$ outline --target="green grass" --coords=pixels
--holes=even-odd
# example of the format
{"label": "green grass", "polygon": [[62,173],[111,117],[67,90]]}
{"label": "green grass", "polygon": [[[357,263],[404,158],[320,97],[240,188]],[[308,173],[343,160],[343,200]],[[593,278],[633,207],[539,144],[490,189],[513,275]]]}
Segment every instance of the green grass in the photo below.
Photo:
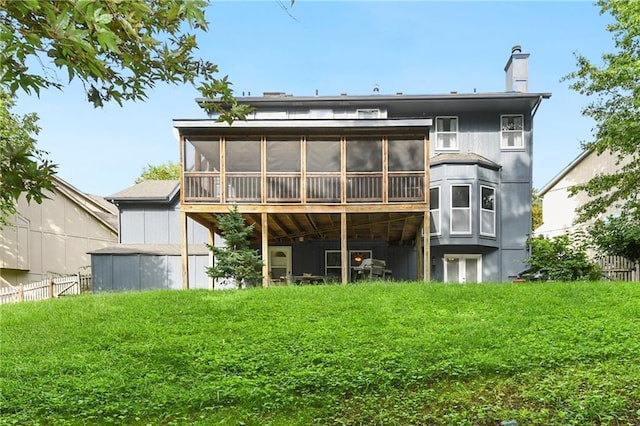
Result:
{"label": "green grass", "polygon": [[219,292],[177,291],[93,295],[0,306],[0,424],[80,424],[361,425],[500,425],[501,421],[516,420],[518,425],[640,425],[640,285],[636,283],[554,283],[457,285],[402,283],[373,283],[344,286],[304,286]]}

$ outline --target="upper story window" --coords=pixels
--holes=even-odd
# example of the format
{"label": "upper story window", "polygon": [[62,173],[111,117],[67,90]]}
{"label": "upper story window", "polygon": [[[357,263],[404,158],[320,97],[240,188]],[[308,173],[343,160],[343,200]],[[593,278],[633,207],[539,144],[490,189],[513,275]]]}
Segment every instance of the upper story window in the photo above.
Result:
{"label": "upper story window", "polygon": [[496,220],[495,197],[495,189],[487,186],[481,186],[480,230],[480,234],[490,236],[496,236]]}
{"label": "upper story window", "polygon": [[471,185],[451,185],[451,197],[450,232],[452,234],[471,234]]}
{"label": "upper story window", "polygon": [[380,110],[378,109],[358,109],[357,112],[357,118],[360,119],[375,119],[380,118]]}
{"label": "upper story window", "polygon": [[501,115],[501,149],[520,149],[524,148],[524,137],[523,115]]}
{"label": "upper story window", "polygon": [[436,149],[447,150],[458,150],[458,117],[436,117]]}
{"label": "upper story window", "polygon": [[440,197],[440,187],[431,187],[430,190],[430,235],[439,235],[441,232],[441,220]]}

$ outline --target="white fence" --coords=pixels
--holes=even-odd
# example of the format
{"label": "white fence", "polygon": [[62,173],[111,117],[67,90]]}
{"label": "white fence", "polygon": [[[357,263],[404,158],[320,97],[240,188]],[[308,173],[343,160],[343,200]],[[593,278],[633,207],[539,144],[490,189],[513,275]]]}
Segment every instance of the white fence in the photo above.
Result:
{"label": "white fence", "polygon": [[0,304],[15,302],[30,301],[34,301],[69,295],[77,295],[83,292],[90,291],[91,283],[91,275],[86,275],[77,274],[75,275],[47,279],[42,281],[16,286],[0,288]]}

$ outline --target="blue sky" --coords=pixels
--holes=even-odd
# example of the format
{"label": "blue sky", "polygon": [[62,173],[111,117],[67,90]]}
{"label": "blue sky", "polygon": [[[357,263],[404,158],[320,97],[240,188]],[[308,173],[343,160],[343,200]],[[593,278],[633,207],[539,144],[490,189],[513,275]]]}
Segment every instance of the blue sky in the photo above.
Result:
{"label": "blue sky", "polygon": [[[612,37],[605,27],[610,18],[599,14],[599,8],[587,1],[556,2],[414,1],[374,2],[313,1],[297,0],[288,13],[283,7],[290,3],[285,0],[280,3],[273,1],[213,1],[207,12],[210,32],[198,34],[201,55],[219,65],[220,76],[228,75],[237,95],[248,94],[255,96],[267,91],[280,91],[299,96],[348,94],[353,95],[373,94],[373,87],[379,87],[380,93],[431,94],[505,91],[504,67],[514,45],[521,45],[524,53],[529,53],[529,92],[552,92],[551,99],[544,101],[536,115],[534,123],[534,187],[541,188],[581,152],[580,142],[591,138],[593,123],[580,114],[589,99],[572,91],[561,78],[576,69],[575,53],[582,54],[598,64],[603,53],[613,51]],[[131,186],[145,166],[178,161],[179,147],[172,130],[172,118],[205,118],[193,100],[199,95],[191,86],[159,86],[148,93],[149,101],[95,109],[88,103],[80,85],[74,83],[62,92],[49,89],[39,97],[20,95],[16,112],[38,112],[42,129],[37,142],[59,166],[59,176],[84,192],[106,196]]]}

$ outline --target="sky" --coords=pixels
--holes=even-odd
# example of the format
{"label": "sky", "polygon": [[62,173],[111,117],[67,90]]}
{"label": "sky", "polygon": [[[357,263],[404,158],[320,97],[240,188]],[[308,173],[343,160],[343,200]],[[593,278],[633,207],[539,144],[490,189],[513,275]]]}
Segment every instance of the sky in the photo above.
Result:
{"label": "sky", "polygon": [[[521,45],[523,53],[529,53],[529,93],[552,93],[552,98],[543,101],[534,119],[533,187],[540,189],[581,153],[581,142],[591,140],[594,123],[580,113],[590,99],[570,89],[570,82],[560,80],[577,68],[575,54],[583,55],[598,65],[603,54],[614,51],[612,36],[605,28],[611,17],[600,15],[598,6],[586,1],[506,1],[498,2],[476,1],[296,1],[292,7],[289,1],[213,1],[205,14],[210,25],[208,33],[197,32],[200,56],[219,65],[219,78],[228,75],[237,96],[277,91],[297,96],[323,96],[372,94],[375,86],[381,95],[401,92],[408,95],[505,91],[505,66],[514,45]],[[80,83],[73,82],[62,91],[51,89],[41,92],[40,97],[19,94],[15,113],[37,112],[42,130],[38,136],[38,145],[58,167],[60,177],[83,192],[107,196],[131,186],[146,166],[179,161],[179,146],[173,131],[173,119],[207,118],[194,101],[199,95],[192,86],[170,86],[161,84],[148,92],[147,102],[108,105],[98,110],[88,103]]]}

